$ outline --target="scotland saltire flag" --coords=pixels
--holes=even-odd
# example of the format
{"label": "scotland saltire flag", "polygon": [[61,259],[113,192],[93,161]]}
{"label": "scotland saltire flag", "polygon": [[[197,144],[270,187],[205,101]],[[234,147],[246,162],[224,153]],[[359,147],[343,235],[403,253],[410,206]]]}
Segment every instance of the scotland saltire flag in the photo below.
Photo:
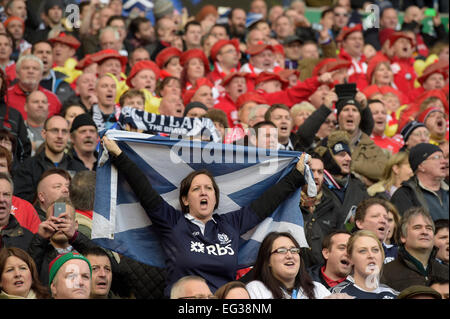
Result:
{"label": "scotland saltire flag", "polygon": [[[220,202],[216,213],[222,214],[233,211],[249,204],[256,199],[267,189],[292,170],[298,160],[299,152],[278,151],[209,142],[170,139],[166,137],[123,131],[109,130],[106,134],[111,140],[116,140],[122,151],[144,171],[154,189],[173,207],[180,209],[178,199],[180,181],[191,172],[205,167],[214,175],[220,190]],[[97,172],[96,191],[92,233],[92,239],[101,246],[112,250],[146,264],[159,267],[165,267],[165,256],[151,222],[125,179],[107,159],[107,153],[102,150]],[[303,230],[303,220],[299,205],[301,189],[297,189],[270,217],[242,236],[239,251],[239,268],[254,264],[260,244],[266,235],[272,231],[290,231],[302,247],[308,247]]]}

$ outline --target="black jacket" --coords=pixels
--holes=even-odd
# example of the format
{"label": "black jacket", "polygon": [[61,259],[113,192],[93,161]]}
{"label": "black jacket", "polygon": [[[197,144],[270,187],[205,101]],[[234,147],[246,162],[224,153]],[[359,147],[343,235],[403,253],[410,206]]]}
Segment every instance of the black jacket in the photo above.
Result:
{"label": "black jacket", "polygon": [[442,213],[448,219],[448,209],[449,208],[445,208],[445,204],[448,207],[448,193],[449,195],[448,186],[446,191],[441,187],[443,194],[447,197],[442,200],[436,197],[436,206],[430,207],[424,195],[425,192],[432,194],[432,193],[424,189],[419,185],[417,177],[413,176],[408,180],[403,182],[401,186],[396,190],[391,199],[391,201],[396,207],[402,216],[406,210],[412,207],[423,207],[427,209],[430,213],[434,221],[435,220],[443,218]]}
{"label": "black jacket", "polygon": [[[42,174],[48,169],[57,167],[45,154],[45,149],[43,151],[28,159],[17,168],[13,173],[13,177],[15,186],[14,195],[33,203],[38,182]],[[58,167],[67,170],[72,177],[78,171],[86,170],[86,167],[78,161],[73,159],[70,155],[65,154]]]}
{"label": "black jacket", "polygon": [[303,215],[304,229],[307,242],[311,249],[314,264],[319,264],[323,262],[322,251],[322,242],[325,236],[329,234],[331,231],[344,228],[343,219],[339,212],[339,208],[330,196],[323,195],[322,200],[311,214],[308,208],[301,206],[301,210]]}
{"label": "black jacket", "polygon": [[31,152],[32,146],[30,141],[28,137],[28,133],[22,116],[20,112],[13,108],[6,105],[2,97],[0,100],[0,127],[9,130],[16,138],[17,143],[16,149],[14,155],[14,163],[17,164],[23,162],[27,158],[31,156]]}
{"label": "black jacket", "polygon": [[365,185],[358,179],[351,174],[350,173],[348,184],[345,190],[344,195],[344,199],[342,202],[337,194],[339,191],[333,188],[326,187],[324,184],[323,191],[325,196],[332,198],[339,210],[340,221],[343,223],[348,214],[350,210],[354,206],[358,206],[359,203],[365,199],[369,198]]}
{"label": "black jacket", "polygon": [[[27,250],[30,255],[35,261],[41,283],[47,285],[49,281],[49,265],[52,260],[57,257],[58,253],[56,249],[52,246],[49,240],[43,238],[37,234],[34,234]],[[96,246],[91,240],[82,234],[83,233],[78,232],[75,239],[70,243],[76,251],[82,254],[85,250],[91,247]]]}
{"label": "black jacket", "polygon": [[0,248],[7,247],[15,247],[20,248],[27,251],[29,245],[34,234],[27,229],[21,226],[15,217],[10,213],[8,225],[5,228],[0,230]]}
{"label": "black jacket", "polygon": [[76,95],[70,84],[63,80],[67,77],[64,73],[52,70],[50,72],[50,77],[47,79],[42,79],[40,83],[41,86],[55,94],[63,105],[67,101],[72,98],[76,97]]}

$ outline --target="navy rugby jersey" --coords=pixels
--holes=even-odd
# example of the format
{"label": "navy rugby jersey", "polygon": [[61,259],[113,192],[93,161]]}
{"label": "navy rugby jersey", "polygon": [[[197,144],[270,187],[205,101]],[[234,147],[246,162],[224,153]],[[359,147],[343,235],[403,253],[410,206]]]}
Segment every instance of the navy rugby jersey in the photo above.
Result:
{"label": "navy rugby jersey", "polygon": [[385,285],[381,284],[375,290],[371,291],[366,291],[359,287],[353,282],[353,277],[352,279],[349,275],[346,280],[338,285],[329,290],[333,293],[345,293],[351,296],[353,296],[357,299],[396,299],[399,293],[393,289]]}

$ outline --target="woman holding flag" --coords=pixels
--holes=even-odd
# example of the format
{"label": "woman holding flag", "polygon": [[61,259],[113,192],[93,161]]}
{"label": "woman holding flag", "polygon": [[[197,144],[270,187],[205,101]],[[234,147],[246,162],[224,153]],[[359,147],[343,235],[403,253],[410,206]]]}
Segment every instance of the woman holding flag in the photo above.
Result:
{"label": "woman holding flag", "polygon": [[105,136],[102,140],[103,146],[109,152],[112,164],[125,176],[126,180],[133,190],[156,230],[166,256],[167,274],[167,285],[164,294],[169,295],[172,284],[182,277],[189,275],[196,275],[205,279],[213,292],[226,283],[235,280],[238,261],[238,254],[240,237],[273,213],[280,204],[284,201],[296,190],[305,184],[305,152],[301,155],[294,169],[249,205],[228,213],[222,214],[214,213],[219,204],[219,189],[212,175],[206,170],[194,171],[182,180],[180,187],[179,199],[181,211],[170,206],[154,189],[146,176],[134,162],[130,160],[114,141],[110,140]]}

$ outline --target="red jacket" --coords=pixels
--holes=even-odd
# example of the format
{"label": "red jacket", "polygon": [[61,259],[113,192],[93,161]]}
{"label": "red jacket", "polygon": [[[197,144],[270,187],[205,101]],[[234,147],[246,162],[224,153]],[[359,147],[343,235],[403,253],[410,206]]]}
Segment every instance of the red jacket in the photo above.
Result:
{"label": "red jacket", "polygon": [[352,57],[346,52],[342,48],[339,54],[339,58],[346,60],[352,63],[352,66],[349,68],[348,73],[349,77],[348,82],[351,83],[356,83],[359,90],[363,90],[368,86],[367,75],[366,76],[368,66],[366,62],[366,58],[363,54],[359,60],[359,62]]}
{"label": "red jacket", "polygon": [[374,142],[376,145],[383,149],[385,149],[389,150],[392,154],[397,154],[400,149],[403,145],[397,141],[384,135],[382,136],[372,134],[370,137]]}
{"label": "red jacket", "polygon": [[35,209],[32,204],[27,201],[13,195],[12,199],[11,214],[13,214],[21,226],[26,228],[35,234],[38,231],[39,225],[41,222],[39,217]]}
{"label": "red jacket", "polygon": [[257,90],[266,100],[268,105],[279,104],[284,104],[291,108],[295,104],[299,103],[308,99],[310,95],[314,93],[321,84],[318,80],[318,76],[309,78],[302,82],[298,82],[298,84],[285,90],[271,93],[267,93],[262,90]]}
{"label": "red jacket", "polygon": [[225,112],[227,116],[227,117],[230,129],[239,123],[238,115],[238,111],[237,108],[235,104],[232,100],[228,93],[224,94],[218,98],[218,103],[214,105],[214,108],[219,109]]}
{"label": "red jacket", "polygon": [[394,74],[394,82],[397,87],[400,91],[405,93],[408,92],[412,92],[414,89],[414,83],[417,77],[416,73],[413,66],[414,62],[414,58],[406,59],[400,59],[394,56],[391,60],[391,68]]}
{"label": "red jacket", "polygon": [[[20,87],[18,83],[8,88],[7,94],[7,98],[6,103],[10,106],[16,109],[21,113],[24,120],[28,119],[27,118],[27,114],[25,110],[25,104],[27,95]],[[39,91],[43,92],[47,97],[49,105],[48,112],[48,117],[60,113],[62,105],[58,98],[55,94],[48,90],[40,86],[38,87]]]}

